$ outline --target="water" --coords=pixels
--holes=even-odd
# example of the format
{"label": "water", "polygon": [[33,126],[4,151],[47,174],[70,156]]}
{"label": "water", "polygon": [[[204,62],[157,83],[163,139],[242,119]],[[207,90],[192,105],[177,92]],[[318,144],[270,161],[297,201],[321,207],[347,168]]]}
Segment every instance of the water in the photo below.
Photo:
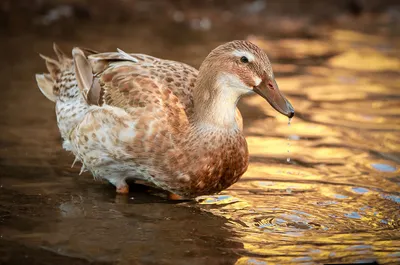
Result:
{"label": "water", "polygon": [[[54,105],[42,96],[34,81],[34,73],[46,70],[43,61],[37,56],[38,52],[50,55],[53,37],[29,35],[8,38],[1,43],[3,54],[1,71],[0,154],[0,242],[7,255],[1,255],[0,262],[6,260],[11,264],[23,264],[27,260],[53,264],[56,258],[59,264],[195,264],[302,264],[369,261],[376,260],[383,264],[400,263],[400,186],[400,97],[399,90],[400,40],[397,36],[388,37],[377,34],[368,35],[353,31],[331,30],[328,36],[314,40],[295,38],[265,40],[265,35],[252,36],[253,41],[266,49],[273,63],[278,84],[296,109],[296,121],[288,128],[286,118],[273,110],[261,97],[253,96],[242,100],[240,107],[245,118],[245,130],[251,155],[249,169],[243,178],[229,189],[218,195],[198,198],[195,202],[172,203],[140,186],[133,186],[128,197],[116,196],[113,187],[104,183],[95,182],[87,172],[79,176],[79,166],[70,167],[74,157],[62,150],[55,120]],[[197,66],[211,48],[216,46],[220,37],[212,33],[177,44],[172,34],[151,35],[149,29],[131,28],[116,33],[114,28],[98,30],[82,27],[77,37],[55,40],[66,49],[76,45],[103,50],[121,48],[125,51],[135,51],[183,61]],[[290,138],[290,159],[286,147]],[[224,36],[228,40],[239,36]]]}

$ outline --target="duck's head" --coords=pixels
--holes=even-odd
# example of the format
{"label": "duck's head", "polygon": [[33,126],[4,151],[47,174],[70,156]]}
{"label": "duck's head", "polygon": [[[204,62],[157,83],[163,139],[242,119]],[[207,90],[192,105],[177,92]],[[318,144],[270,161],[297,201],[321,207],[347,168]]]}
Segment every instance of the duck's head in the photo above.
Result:
{"label": "duck's head", "polygon": [[280,91],[274,77],[271,64],[265,52],[253,43],[246,41],[234,41],[221,45],[213,50],[207,57],[200,68],[200,73],[204,74],[207,73],[207,76],[213,76],[215,84],[216,92],[220,94],[224,94],[226,98],[239,99],[242,95],[254,92],[258,94],[268,101],[273,108],[282,114],[290,118],[294,116],[294,109],[290,103]]}

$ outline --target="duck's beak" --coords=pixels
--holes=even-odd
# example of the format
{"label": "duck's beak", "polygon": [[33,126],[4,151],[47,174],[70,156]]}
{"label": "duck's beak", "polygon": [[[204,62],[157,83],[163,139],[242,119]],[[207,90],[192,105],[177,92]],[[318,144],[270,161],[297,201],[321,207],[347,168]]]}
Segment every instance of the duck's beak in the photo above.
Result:
{"label": "duck's beak", "polygon": [[294,109],[290,103],[284,96],[280,91],[277,84],[275,80],[270,80],[264,79],[259,85],[254,87],[253,90],[258,94],[267,100],[273,108],[282,114],[290,118],[294,117]]}

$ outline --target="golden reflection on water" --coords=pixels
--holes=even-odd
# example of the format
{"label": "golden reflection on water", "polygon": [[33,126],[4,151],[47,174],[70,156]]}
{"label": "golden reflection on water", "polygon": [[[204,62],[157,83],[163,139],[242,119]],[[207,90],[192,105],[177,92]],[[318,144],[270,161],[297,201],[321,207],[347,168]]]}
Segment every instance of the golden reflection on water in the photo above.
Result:
{"label": "golden reflection on water", "polygon": [[[398,39],[386,40],[379,37],[347,31],[335,31],[330,38],[324,41],[285,40],[269,41],[253,36],[252,40],[272,54],[276,61],[289,57],[299,59],[315,56],[328,56],[338,53],[321,65],[302,67],[286,64],[276,67],[277,81],[282,91],[288,95],[297,113],[289,127],[286,118],[278,115],[259,96],[245,99],[244,104],[258,109],[259,117],[245,128],[251,159],[249,169],[240,181],[222,194],[217,196],[199,198],[199,203],[206,206],[208,211],[228,219],[230,228],[237,232],[237,241],[243,243],[245,256],[239,259],[235,264],[292,264],[334,261],[340,262],[374,259],[383,263],[400,262],[400,220],[400,185],[398,177],[400,172],[400,80],[398,74],[400,67]],[[379,51],[379,45],[385,45],[387,52]],[[274,115],[273,120],[265,115]]]}
{"label": "golden reflection on water", "polygon": [[396,58],[392,58],[378,53],[373,49],[361,49],[363,50],[351,51],[347,52],[339,56],[332,58],[329,62],[330,66],[345,68],[350,70],[373,71],[383,71],[387,70],[392,71],[400,68],[400,60]]}

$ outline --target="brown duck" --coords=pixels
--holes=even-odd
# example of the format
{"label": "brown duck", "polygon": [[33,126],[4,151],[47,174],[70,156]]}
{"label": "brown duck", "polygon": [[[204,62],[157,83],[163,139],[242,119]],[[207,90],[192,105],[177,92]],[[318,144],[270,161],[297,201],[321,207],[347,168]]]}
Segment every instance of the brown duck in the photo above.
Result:
{"label": "brown duck", "polygon": [[255,92],[267,100],[276,110],[290,118],[294,115],[294,109],[278,89],[268,57],[259,47],[247,41],[232,41],[216,48],[206,57],[199,70],[180,62],[161,59],[141,54],[128,54],[122,51],[105,53],[99,53],[88,49],[74,48],[72,52],[73,59],[68,58],[55,44],[54,49],[57,55],[57,60],[42,56],[46,61],[49,74],[37,74],[36,77],[39,88],[46,97],[56,103],[57,123],[64,141],[63,147],[72,152],[83,165],[82,170],[89,169],[95,178],[105,179],[116,186],[117,193],[128,193],[129,189],[125,179],[132,179],[155,186],[186,198],[215,193],[227,188],[237,181],[248,168],[248,150],[246,141],[242,131],[242,118],[236,106],[241,96]]}

